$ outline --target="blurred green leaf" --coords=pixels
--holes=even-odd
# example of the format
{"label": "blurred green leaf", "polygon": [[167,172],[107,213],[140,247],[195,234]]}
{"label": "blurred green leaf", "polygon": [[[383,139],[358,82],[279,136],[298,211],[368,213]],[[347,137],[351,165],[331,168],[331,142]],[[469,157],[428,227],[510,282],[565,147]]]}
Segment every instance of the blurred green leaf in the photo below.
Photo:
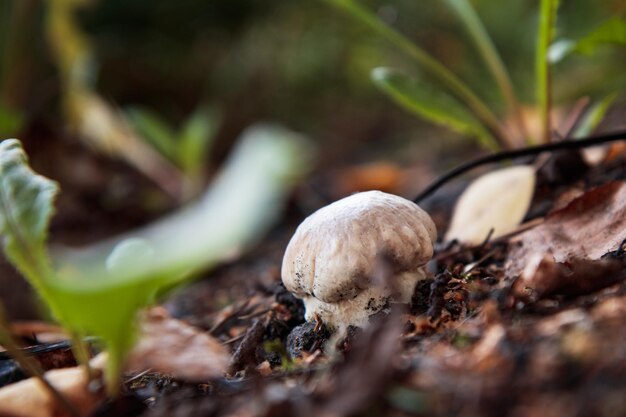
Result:
{"label": "blurred green leaf", "polygon": [[23,115],[18,112],[8,108],[0,105],[0,134],[8,136],[18,133],[22,126],[24,121]]}
{"label": "blurred green leaf", "polygon": [[197,176],[198,172],[201,168],[207,155],[208,151],[212,144],[219,125],[219,116],[216,111],[205,106],[201,106],[187,119],[178,137],[178,163],[185,173],[192,176]]}
{"label": "blurred green leaf", "polygon": [[602,24],[588,35],[577,41],[565,39],[560,40],[554,43],[550,48],[550,59],[553,63],[558,62],[575,52],[588,55],[594,53],[599,47],[609,45],[622,46],[626,46],[626,20],[617,17],[613,17]]}
{"label": "blurred green leaf", "polygon": [[306,141],[298,135],[275,126],[249,128],[208,192],[197,202],[145,228],[81,250],[57,248],[53,270],[48,261],[45,245],[46,231],[52,208],[52,200],[57,191],[56,184],[33,173],[26,163],[26,157],[18,141],[11,140],[0,143],[0,226],[7,256],[30,280],[53,309],[56,316],[68,329],[79,335],[91,334],[101,338],[109,353],[108,367],[109,391],[115,392],[125,354],[133,343],[136,311],[154,300],[158,290],[182,281],[191,273],[237,255],[258,238],[277,219],[287,192],[309,167],[311,151]]}
{"label": "blurred green leaf", "polygon": [[521,110],[513,88],[509,74],[490,36],[469,0],[446,0],[445,2],[464,24],[471,39],[476,46],[482,58],[497,84],[507,104],[509,113],[515,119],[521,133],[524,134],[526,129],[520,116]]}
{"label": "blurred green leaf", "polygon": [[[540,140],[544,142],[549,142],[551,130],[550,117],[552,96],[551,91],[551,73],[549,55],[549,48],[554,37],[559,0],[541,0],[535,61],[536,79],[536,94],[540,117],[541,129]],[[534,140],[531,136],[530,141]]]}
{"label": "blurred green leaf", "polygon": [[480,98],[459,78],[440,62],[423,49],[412,42],[399,32],[384,23],[373,13],[364,7],[356,0],[325,0],[343,10],[397,46],[424,68],[429,74],[435,78],[452,93],[469,106],[479,119],[495,133],[500,141],[505,142],[507,136],[496,117]]}
{"label": "blurred green leaf", "polygon": [[626,46],[626,20],[615,17],[608,20],[591,33],[577,42],[576,49],[577,51],[585,54],[592,54],[598,46],[603,45],[610,44]]}
{"label": "blurred green leaf", "polygon": [[198,269],[212,266],[224,259],[235,256],[256,239],[277,219],[287,191],[308,168],[311,151],[300,136],[279,127],[255,127],[246,132],[232,155],[206,194],[197,202],[145,228],[81,250],[58,249],[55,257],[59,269],[52,290],[56,299],[61,301],[67,313],[69,327],[82,333],[94,334],[105,340],[110,355],[109,374],[113,379],[118,377],[125,352],[132,346],[135,310],[150,303],[159,290],[180,282]]}
{"label": "blurred green leaf", "polygon": [[58,191],[58,184],[34,173],[27,164],[27,157],[19,141],[15,139],[8,139],[0,142],[0,233],[3,238],[3,248],[7,257],[40,293],[53,310],[58,313],[58,304],[50,296],[45,284],[53,274],[46,248],[47,231],[50,218],[53,212],[53,201]]}
{"label": "blurred green leaf", "polygon": [[151,144],[163,155],[171,161],[176,162],[177,156],[177,152],[175,140],[175,133],[161,117],[151,110],[139,107],[131,107],[124,112],[127,118],[137,133]]}
{"label": "blurred green leaf", "polygon": [[612,93],[593,105],[585,114],[580,122],[573,135],[574,138],[582,138],[590,135],[602,121],[613,103],[618,96],[618,93]]}
{"label": "blurred green leaf", "polygon": [[465,106],[453,97],[430,84],[408,76],[394,69],[381,67],[372,70],[371,77],[376,86],[385,93],[397,103],[409,111],[432,122],[446,126],[462,134],[473,136],[477,138],[483,146],[492,149],[497,149],[498,145],[492,136],[486,131],[482,125]]}

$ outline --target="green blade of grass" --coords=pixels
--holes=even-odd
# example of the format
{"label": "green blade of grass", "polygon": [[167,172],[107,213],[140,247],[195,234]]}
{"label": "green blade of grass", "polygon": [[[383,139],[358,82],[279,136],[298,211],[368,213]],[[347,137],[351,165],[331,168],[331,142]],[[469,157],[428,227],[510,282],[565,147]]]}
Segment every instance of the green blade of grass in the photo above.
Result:
{"label": "green blade of grass", "polygon": [[409,77],[396,70],[382,67],[372,70],[371,77],[376,86],[393,100],[408,111],[435,123],[446,126],[459,133],[476,137],[482,145],[489,149],[495,150],[499,147],[496,141],[475,117],[463,104],[453,97],[432,85],[415,78]]}
{"label": "green blade of grass", "polygon": [[475,10],[468,0],[446,0],[445,2],[461,21],[464,25],[472,40],[479,52],[488,69],[491,73],[499,88],[507,105],[509,115],[516,123],[521,134],[525,139],[528,135],[524,122],[520,106],[514,91],[510,76],[492,40]]}
{"label": "green blade of grass", "polygon": [[[554,36],[559,0],[541,0],[536,51],[536,94],[541,126],[541,135],[540,140],[545,143],[550,142],[551,126],[551,122],[550,115],[552,102],[551,85],[551,70],[548,52]],[[530,138],[532,142],[535,138]]]}
{"label": "green blade of grass", "polygon": [[462,81],[442,64],[425,51],[394,29],[380,21],[377,16],[354,0],[326,0],[349,14],[394,44],[412,58],[432,76],[468,105],[478,118],[492,133],[499,143],[503,145],[507,144],[506,134],[495,116],[478,96]]}

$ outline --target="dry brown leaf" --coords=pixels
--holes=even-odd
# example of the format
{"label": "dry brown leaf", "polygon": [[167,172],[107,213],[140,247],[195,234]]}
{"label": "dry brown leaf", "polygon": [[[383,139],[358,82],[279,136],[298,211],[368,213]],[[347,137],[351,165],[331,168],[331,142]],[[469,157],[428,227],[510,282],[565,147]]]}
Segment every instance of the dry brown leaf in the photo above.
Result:
{"label": "dry brown leaf", "polygon": [[141,337],[130,355],[127,368],[138,370],[150,369],[160,372],[170,374],[178,378],[190,381],[204,381],[222,375],[228,365],[229,355],[225,347],[218,341],[210,335],[179,320],[171,318],[163,308],[155,308],[148,311],[141,325]]}
{"label": "dry brown leaf", "polygon": [[497,170],[484,175],[478,178],[466,189],[457,202],[449,229],[444,240],[449,241],[455,239],[461,242],[471,244],[479,244],[485,240],[493,228],[493,238],[501,236],[513,230],[520,224],[527,212],[533,196],[536,178],[535,170],[532,166],[522,165]]}
{"label": "dry brown leaf", "polygon": [[[31,378],[3,387],[0,391],[0,414],[15,417],[70,417],[70,413],[56,400],[37,378]],[[91,391],[88,387],[86,374],[83,368],[78,367],[47,371],[45,375],[46,379],[55,387],[82,416],[89,415],[105,398],[104,390]],[[104,363],[101,355],[91,360],[92,368],[101,370]]]}
{"label": "dry brown leaf", "polygon": [[569,262],[575,259],[597,260],[607,253],[617,249],[626,238],[626,182],[620,181],[609,183],[591,190],[573,200],[564,207],[549,214],[542,224],[521,234],[512,240],[513,247],[508,256],[507,271],[508,276],[517,276],[532,263],[531,260],[543,259],[546,254],[550,254],[557,263]]}
{"label": "dry brown leaf", "polygon": [[626,264],[619,258],[609,258],[597,260],[583,259],[574,259],[564,262],[556,262],[550,252],[543,255],[537,253],[529,261],[519,278],[514,285],[514,292],[520,297],[532,300],[555,294],[568,295],[577,295],[590,293],[626,278]]}

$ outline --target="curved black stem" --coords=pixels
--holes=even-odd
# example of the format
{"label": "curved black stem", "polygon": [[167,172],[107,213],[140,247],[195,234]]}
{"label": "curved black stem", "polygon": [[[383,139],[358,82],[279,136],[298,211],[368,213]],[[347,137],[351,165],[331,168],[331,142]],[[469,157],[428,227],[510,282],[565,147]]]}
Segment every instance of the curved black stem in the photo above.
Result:
{"label": "curved black stem", "polygon": [[443,175],[433,182],[413,199],[414,203],[418,203],[431,195],[447,182],[479,166],[500,161],[539,154],[543,152],[550,152],[558,150],[583,148],[596,146],[610,142],[626,139],[626,131],[621,131],[610,133],[597,135],[581,139],[575,139],[567,138],[563,141],[513,150],[498,152],[478,158],[463,164]]}

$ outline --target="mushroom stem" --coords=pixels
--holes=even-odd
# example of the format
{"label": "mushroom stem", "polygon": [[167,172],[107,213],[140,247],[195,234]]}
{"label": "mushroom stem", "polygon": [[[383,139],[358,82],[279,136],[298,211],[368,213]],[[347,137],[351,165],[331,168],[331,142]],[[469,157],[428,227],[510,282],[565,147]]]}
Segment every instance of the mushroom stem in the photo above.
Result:
{"label": "mushroom stem", "polygon": [[[379,286],[373,285],[359,293],[353,298],[333,303],[324,302],[312,296],[302,297],[306,307],[305,320],[310,321],[320,318],[329,328],[342,331],[350,325],[365,327],[368,323],[371,316],[380,312],[388,313],[392,304],[396,303],[405,304],[410,302],[417,282],[426,277],[425,270],[421,267],[413,271],[407,271],[391,276],[388,283]],[[350,318],[349,323],[345,318]]]}

